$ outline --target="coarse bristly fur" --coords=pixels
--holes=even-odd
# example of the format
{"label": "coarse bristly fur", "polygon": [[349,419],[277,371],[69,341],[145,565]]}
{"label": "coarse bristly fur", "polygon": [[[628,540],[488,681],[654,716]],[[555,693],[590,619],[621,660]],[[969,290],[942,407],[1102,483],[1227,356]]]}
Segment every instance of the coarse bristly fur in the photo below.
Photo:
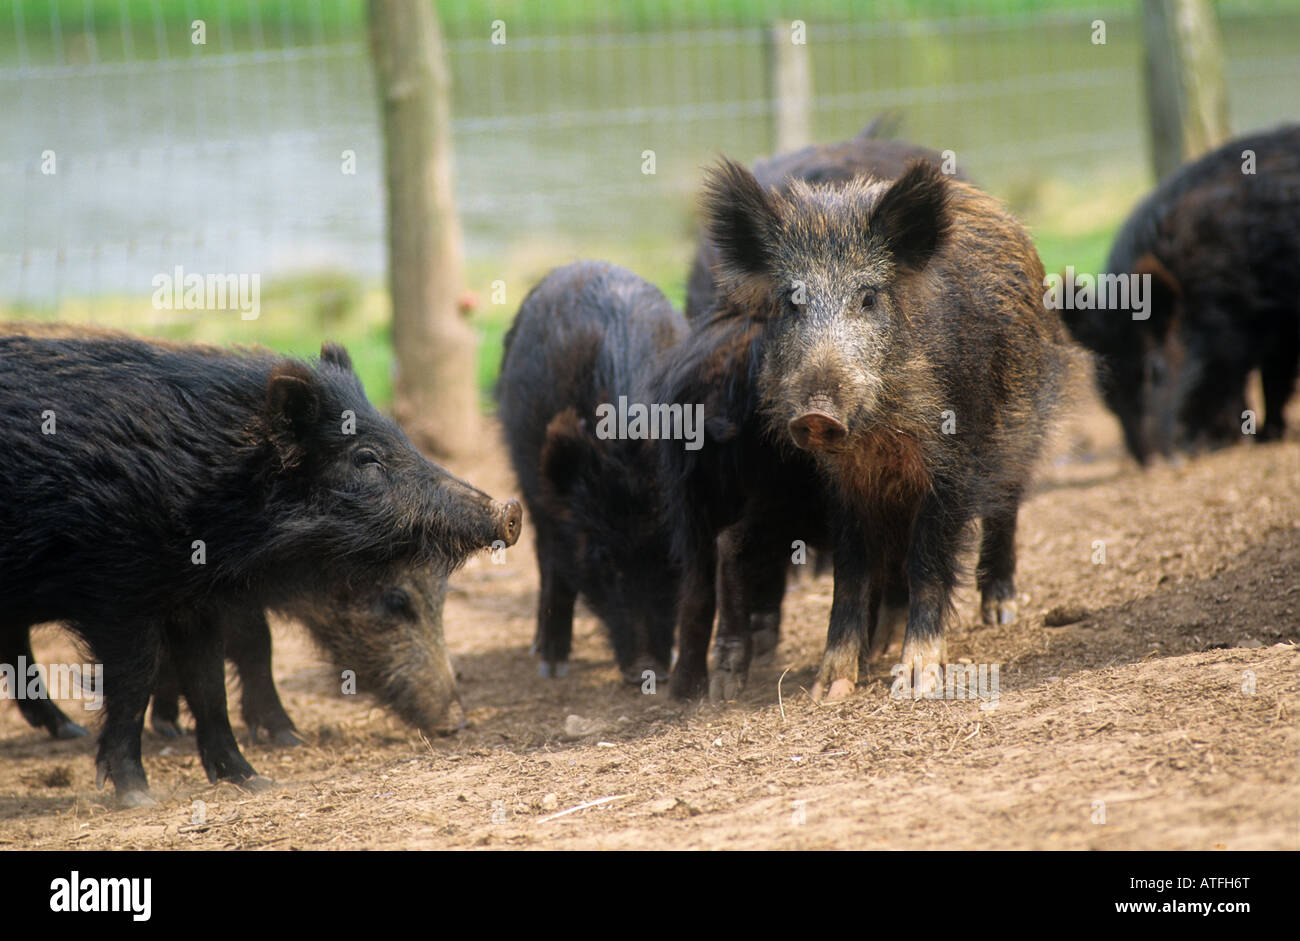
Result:
{"label": "coarse bristly fur", "polygon": [[623,267],[585,260],[551,271],[526,297],[506,338],[497,396],[507,447],[535,530],[540,582],[535,646],[543,676],[563,675],[568,668],[574,600],[580,593],[605,625],[625,680],[640,684],[645,670],[665,673],[671,660],[677,575],[669,549],[666,522],[659,511],[655,450],[683,450],[682,440],[625,440],[598,437],[598,406],[616,406],[621,396],[645,406],[657,402],[646,385],[646,375],[686,332],[686,323],[658,289]]}
{"label": "coarse bristly fur", "polygon": [[48,335],[0,335],[0,407],[10,451],[0,473],[0,631],[22,630],[39,621],[68,621],[105,665],[106,722],[100,745],[100,780],[110,777],[127,802],[148,799],[139,752],[140,727],[165,637],[197,723],[201,758],[210,777],[244,781],[254,776],[235,744],[225,711],[220,620],[223,610],[275,606],[325,586],[349,585],[424,563],[452,568],[472,550],[518,537],[519,508],[501,505],[431,464],[367,400],[344,349],[326,343],[316,364],[265,352],[147,342],[122,334]]}
{"label": "coarse bristly fur", "polygon": [[[828,549],[825,493],[810,455],[772,444],[761,410],[758,380],[766,349],[762,322],[721,314],[695,324],[689,336],[661,359],[651,383],[657,401],[704,404],[705,443],[698,451],[662,447],[658,453],[662,515],[672,528],[673,552],[683,573],[678,625],[678,655],[670,691],[679,698],[693,697],[707,689],[712,700],[734,699],[743,690],[760,635],[766,632],[768,646],[776,644],[787,574],[796,541],[808,548]],[[712,673],[707,662],[715,612],[719,615]]]}
{"label": "coarse bristly fur", "polygon": [[907,587],[909,610],[905,655],[929,662],[943,659],[943,626],[957,574],[956,558],[971,520],[986,521],[978,575],[986,617],[1004,621],[1012,617],[1015,512],[1065,387],[1068,344],[1059,318],[1043,304],[1043,269],[1028,234],[993,198],[921,161],[892,182],[860,177],[834,188],[794,182],[784,194],[765,188],[739,165],[724,161],[708,178],[704,209],[709,239],[719,248],[720,319],[737,318],[762,324],[764,352],[756,383],[771,440],[812,454],[840,509],[834,512],[836,589],[825,661],[816,692],[843,696],[856,679],[858,658],[876,618],[875,602]]}
{"label": "coarse bristly fur", "polygon": [[[1105,274],[1149,277],[1147,307],[1135,321],[1132,306],[1066,310],[1067,325],[1078,340],[1098,354],[1098,384],[1108,406],[1120,420],[1129,452],[1142,464],[1159,454],[1219,447],[1242,441],[1246,380],[1253,369],[1260,369],[1265,413],[1257,433],[1262,440],[1281,438],[1285,425],[1283,413],[1300,367],[1300,123],[1235,139],[1173,172],[1137,205],[1117,235],[1107,261]],[[1253,172],[1245,172],[1247,153],[1253,161]]]}
{"label": "coarse bristly fur", "polygon": [[[943,154],[911,142],[889,138],[896,122],[885,114],[874,119],[855,136],[845,141],[828,144],[813,144],[800,149],[756,161],[751,172],[760,185],[784,194],[798,181],[816,185],[840,186],[865,177],[886,180],[898,178],[913,161],[925,161],[939,168],[945,162]],[[714,312],[718,301],[718,291],[713,271],[720,261],[717,249],[705,233],[700,239],[688,278],[685,317],[693,323],[706,318]],[[953,178],[964,179],[958,171]]]}

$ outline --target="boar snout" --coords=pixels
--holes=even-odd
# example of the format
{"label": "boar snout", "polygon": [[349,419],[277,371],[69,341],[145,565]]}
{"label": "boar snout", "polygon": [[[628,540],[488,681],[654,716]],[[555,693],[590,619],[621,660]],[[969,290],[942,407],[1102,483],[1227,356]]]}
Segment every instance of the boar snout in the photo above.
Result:
{"label": "boar snout", "polygon": [[522,524],[522,508],[520,502],[514,498],[499,506],[497,517],[498,538],[505,542],[506,546],[513,546],[517,541],[521,532]]}
{"label": "boar snout", "polygon": [[802,415],[789,422],[789,431],[796,445],[802,449],[813,451],[835,451],[841,447],[848,434],[847,429],[844,424],[831,414],[821,409],[811,408]]}
{"label": "boar snout", "polygon": [[436,722],[432,724],[432,732],[441,737],[449,737],[466,728],[470,725],[458,695],[455,696],[449,704],[446,713]]}

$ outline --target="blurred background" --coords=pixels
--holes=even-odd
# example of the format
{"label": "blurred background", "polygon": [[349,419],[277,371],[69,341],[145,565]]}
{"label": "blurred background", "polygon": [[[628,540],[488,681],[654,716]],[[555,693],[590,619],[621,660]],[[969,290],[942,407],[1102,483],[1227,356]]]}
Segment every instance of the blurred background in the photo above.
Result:
{"label": "blurred background", "polygon": [[[748,163],[779,148],[772,33],[797,18],[806,24],[804,118],[811,141],[844,140],[880,114],[892,113],[900,137],[955,154],[961,172],[1009,202],[1031,227],[1048,270],[1097,270],[1123,217],[1153,182],[1142,87],[1142,15],[1137,1],[1098,6],[1096,0],[798,0],[640,0],[636,2],[447,0],[436,4],[450,74],[454,189],[465,251],[463,286],[479,295],[472,314],[480,392],[491,388],[504,332],[528,288],[550,268],[583,256],[615,260],[658,284],[680,306],[696,232],[694,197],[704,168],[722,153]],[[392,401],[391,317],[387,291],[383,123],[362,0],[20,0],[0,2],[0,319],[47,318],[114,325],[142,333],[225,342],[261,342],[289,352],[311,353],[326,335],[349,344],[372,399]],[[1224,0],[1216,5],[1233,134],[1300,117],[1300,5],[1294,0]],[[153,276],[179,265],[189,272],[259,272],[262,316],[248,322],[229,312],[157,310],[150,302]],[[1090,42],[1097,19],[1105,22],[1106,44]],[[54,152],[58,171],[42,167],[45,152]]]}

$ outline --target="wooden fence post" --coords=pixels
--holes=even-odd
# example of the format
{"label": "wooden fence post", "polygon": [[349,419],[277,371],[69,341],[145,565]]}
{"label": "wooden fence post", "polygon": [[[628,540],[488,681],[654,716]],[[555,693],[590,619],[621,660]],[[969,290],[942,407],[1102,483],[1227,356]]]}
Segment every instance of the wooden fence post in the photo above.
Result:
{"label": "wooden fence post", "polygon": [[368,7],[371,45],[383,118],[393,344],[396,361],[395,404],[398,419],[417,445],[443,458],[470,452],[481,434],[476,385],[476,336],[458,304],[463,278],[463,249],[453,193],[449,68],[432,0],[370,0]]}
{"label": "wooden fence post", "polygon": [[1145,68],[1151,154],[1157,178],[1164,177],[1185,162],[1206,152],[1229,138],[1228,109],[1221,40],[1210,0],[1144,0]]}
{"label": "wooden fence post", "polygon": [[773,117],[773,153],[785,152],[807,146],[811,141],[812,77],[806,35],[806,24],[797,20],[792,22],[778,21],[769,28],[767,35],[767,55],[766,60]]}

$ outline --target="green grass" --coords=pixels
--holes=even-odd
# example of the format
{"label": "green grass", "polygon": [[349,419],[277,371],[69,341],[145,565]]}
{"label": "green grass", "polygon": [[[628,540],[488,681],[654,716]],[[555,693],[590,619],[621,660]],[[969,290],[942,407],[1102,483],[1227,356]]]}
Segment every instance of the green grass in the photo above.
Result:
{"label": "green grass", "polygon": [[1049,273],[1061,273],[1068,264],[1080,272],[1101,272],[1114,237],[1116,228],[1108,227],[1080,234],[1041,233],[1035,238],[1045,271]]}
{"label": "green grass", "polygon": [[493,391],[502,358],[504,338],[512,322],[517,308],[508,312],[505,307],[493,308],[491,314],[485,314],[475,318],[475,324],[478,334],[479,343],[477,353],[477,378],[480,394],[480,399],[485,411],[492,411]]}
{"label": "green grass", "polygon": [[[17,58],[21,25],[22,45],[31,60],[137,61],[191,54],[191,21],[202,18],[207,28],[205,52],[314,44],[365,41],[366,5],[360,0],[113,0],[18,0],[0,18],[0,61]],[[452,40],[487,39],[494,20],[505,21],[508,40],[512,37],[600,32],[631,32],[763,25],[777,19],[801,19],[813,26],[850,21],[887,21],[976,16],[1018,17],[1047,12],[1076,12],[1090,15],[1131,13],[1131,2],[1103,0],[1101,6],[1088,0],[709,0],[703,3],[678,0],[441,0],[437,6],[445,35]],[[1272,8],[1275,0],[1229,0],[1220,6],[1249,9]]]}
{"label": "green grass", "polygon": [[[365,41],[367,4],[359,0],[17,0],[0,17],[0,62],[16,60],[21,46],[30,61],[138,61],[195,54],[190,42],[192,20],[203,19],[207,27],[206,51],[240,51],[254,48]],[[983,17],[1027,18],[1053,13],[1071,13],[1092,17],[1129,17],[1135,14],[1136,0],[698,0],[439,0],[437,7],[445,36],[452,40],[487,39],[494,20],[506,22],[507,38],[601,32],[630,32],[762,26],[776,20],[802,19],[812,28],[846,22],[898,22],[914,20]],[[1286,13],[1294,0],[1220,0],[1215,5],[1220,14],[1232,12]]]}
{"label": "green grass", "polygon": [[[225,345],[261,345],[287,354],[306,357],[318,354],[322,341],[333,340],[346,345],[370,398],[385,408],[392,402],[391,335],[387,295],[378,287],[366,288],[346,275],[327,273],[278,280],[262,286],[259,318],[246,322],[235,312],[186,311],[178,312],[153,310],[150,296],[113,296],[65,299],[56,306],[0,307],[0,320],[41,320],[98,325],[151,337]],[[340,296],[346,299],[346,306],[340,307]]]}
{"label": "green grass", "polygon": [[[868,19],[877,21],[982,16],[1021,16],[1051,12],[1074,12],[1100,15],[1117,11],[1131,12],[1134,4],[1125,0],[849,0],[546,0],[439,0],[436,4],[445,32],[454,37],[485,34],[495,19],[529,32],[543,26],[549,30],[659,29],[670,23],[675,27],[763,23],[773,18],[800,19],[810,23]],[[123,25],[152,27],[157,21],[186,27],[195,18],[245,34],[259,28],[267,39],[288,29],[302,42],[318,30],[326,37],[365,31],[366,4],[361,0],[96,0],[17,0],[12,15],[31,27],[47,26],[56,16],[64,28],[119,30]],[[1215,5],[1220,10],[1284,10],[1288,0],[1218,0]]]}
{"label": "green grass", "polygon": [[[659,29],[667,22],[689,26],[762,22],[775,17],[798,18],[808,21],[840,21],[867,17],[880,20],[981,15],[1019,15],[1051,10],[1096,12],[1100,7],[1126,8],[1122,0],[1100,4],[1086,0],[705,0],[696,3],[679,0],[473,0],[439,0],[436,9],[449,35],[467,35],[486,30],[497,18],[528,31],[536,27]],[[123,23],[152,26],[157,19],[170,23],[188,23],[196,17],[248,32],[259,25],[265,36],[287,25],[305,34],[316,28],[327,34],[362,30],[366,14],[363,0],[81,0],[18,0],[16,13],[28,24],[47,23],[56,15],[64,25],[83,27],[88,20],[101,30],[119,29]],[[1228,5],[1241,6],[1250,0],[1228,0]]]}

